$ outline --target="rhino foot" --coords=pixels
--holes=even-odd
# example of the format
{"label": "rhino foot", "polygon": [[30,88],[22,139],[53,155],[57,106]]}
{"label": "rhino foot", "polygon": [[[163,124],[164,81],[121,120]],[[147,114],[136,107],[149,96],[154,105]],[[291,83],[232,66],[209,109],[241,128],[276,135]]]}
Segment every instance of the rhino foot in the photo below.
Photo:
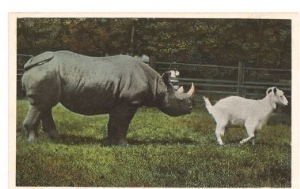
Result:
{"label": "rhino foot", "polygon": [[31,131],[29,132],[28,133],[28,137],[27,141],[30,143],[34,142],[36,137],[36,132],[32,131]]}
{"label": "rhino foot", "polygon": [[62,142],[62,138],[58,135],[52,136],[53,135],[49,135],[52,141],[56,143],[58,143]]}
{"label": "rhino foot", "polygon": [[56,143],[60,143],[62,140],[56,129],[50,131],[46,131],[43,127],[43,132],[47,133],[51,140]]}

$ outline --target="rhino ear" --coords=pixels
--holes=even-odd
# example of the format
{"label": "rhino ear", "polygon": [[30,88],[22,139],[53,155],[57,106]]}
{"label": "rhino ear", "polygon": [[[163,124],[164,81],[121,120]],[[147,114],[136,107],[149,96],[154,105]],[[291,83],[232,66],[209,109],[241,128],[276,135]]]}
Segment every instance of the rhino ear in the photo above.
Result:
{"label": "rhino ear", "polygon": [[168,71],[162,74],[162,79],[165,84],[168,88],[171,87],[172,87],[171,81],[170,80],[170,76],[172,74]]}

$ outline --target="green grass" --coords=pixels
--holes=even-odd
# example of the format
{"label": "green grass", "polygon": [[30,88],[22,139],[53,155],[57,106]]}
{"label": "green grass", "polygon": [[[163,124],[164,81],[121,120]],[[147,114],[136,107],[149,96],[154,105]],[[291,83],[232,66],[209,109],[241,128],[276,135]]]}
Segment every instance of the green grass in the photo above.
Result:
{"label": "green grass", "polygon": [[268,124],[263,127],[256,137],[256,145],[247,144],[239,145],[239,141],[246,136],[244,128],[234,126],[228,128],[225,134],[224,141],[227,145],[223,147],[217,146],[214,134],[214,122],[204,109],[198,108],[194,110],[192,114],[175,118],[169,117],[152,108],[140,108],[131,123],[127,137],[130,145],[126,148],[116,147],[103,147],[103,138],[108,115],[88,117],[75,114],[58,105],[52,110],[57,127],[62,137],[62,143],[52,143],[45,133],[41,133],[35,143],[28,144],[22,130],[21,125],[28,107],[27,101],[19,100],[17,104],[16,173],[16,186],[52,186],[131,187],[258,187],[291,187],[291,149],[290,142],[291,138],[290,127],[282,122],[276,123],[276,118],[271,121],[272,125]]}

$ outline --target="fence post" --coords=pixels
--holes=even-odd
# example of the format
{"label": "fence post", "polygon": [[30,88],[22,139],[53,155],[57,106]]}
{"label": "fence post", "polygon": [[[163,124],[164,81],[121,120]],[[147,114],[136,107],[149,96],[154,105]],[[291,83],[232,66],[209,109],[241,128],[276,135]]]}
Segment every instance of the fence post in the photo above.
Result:
{"label": "fence post", "polygon": [[244,79],[245,67],[245,63],[240,61],[239,60],[238,73],[238,82],[237,95],[240,96],[244,96]]}
{"label": "fence post", "polygon": [[149,63],[150,67],[152,67],[155,71],[156,69],[156,60],[155,56],[150,56]]}

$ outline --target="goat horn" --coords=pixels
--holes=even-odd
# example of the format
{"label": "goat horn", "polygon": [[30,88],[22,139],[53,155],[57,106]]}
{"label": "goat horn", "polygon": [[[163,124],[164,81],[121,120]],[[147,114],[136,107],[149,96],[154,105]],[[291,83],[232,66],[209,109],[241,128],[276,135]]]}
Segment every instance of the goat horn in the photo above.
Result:
{"label": "goat horn", "polygon": [[270,92],[270,90],[271,92],[274,87],[269,87],[266,92],[267,96]]}
{"label": "goat horn", "polygon": [[189,96],[193,96],[195,90],[194,83],[192,83],[192,85],[190,89],[187,93]]}

